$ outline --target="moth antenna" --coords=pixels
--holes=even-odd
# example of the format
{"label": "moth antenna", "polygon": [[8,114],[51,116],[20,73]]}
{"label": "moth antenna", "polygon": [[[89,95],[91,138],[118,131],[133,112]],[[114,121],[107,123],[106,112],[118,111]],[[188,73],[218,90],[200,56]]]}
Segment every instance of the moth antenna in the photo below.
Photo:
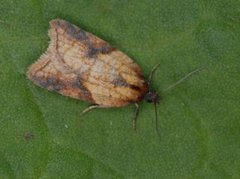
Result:
{"label": "moth antenna", "polygon": [[206,67],[202,67],[200,68],[199,68],[187,74],[182,78],[173,84],[168,87],[162,91],[163,93],[168,91],[172,89],[181,83],[194,74],[198,72],[204,68]]}
{"label": "moth antenna", "polygon": [[160,65],[160,63],[159,63],[155,65],[152,69],[149,75],[148,82],[149,87],[152,79],[152,77],[153,75],[156,70]]}

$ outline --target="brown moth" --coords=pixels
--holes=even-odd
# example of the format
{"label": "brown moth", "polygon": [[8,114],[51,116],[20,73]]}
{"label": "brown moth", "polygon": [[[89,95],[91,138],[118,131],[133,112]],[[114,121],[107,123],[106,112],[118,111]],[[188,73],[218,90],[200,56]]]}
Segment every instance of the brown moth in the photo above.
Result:
{"label": "brown moth", "polygon": [[149,77],[149,81],[146,81],[140,68],[132,59],[122,52],[112,47],[109,43],[82,29],[64,20],[57,19],[50,21],[50,28],[49,32],[50,42],[49,46],[45,53],[33,64],[29,68],[27,74],[28,78],[34,83],[39,86],[72,98],[83,100],[93,104],[81,113],[85,113],[94,108],[100,108],[121,107],[132,104],[135,104],[136,108],[135,115],[133,122],[133,127],[136,128],[136,119],[138,112],[138,102],[144,99],[155,104],[155,108],[160,99],[159,95],[149,89],[149,85],[153,72],[156,68],[153,69]]}

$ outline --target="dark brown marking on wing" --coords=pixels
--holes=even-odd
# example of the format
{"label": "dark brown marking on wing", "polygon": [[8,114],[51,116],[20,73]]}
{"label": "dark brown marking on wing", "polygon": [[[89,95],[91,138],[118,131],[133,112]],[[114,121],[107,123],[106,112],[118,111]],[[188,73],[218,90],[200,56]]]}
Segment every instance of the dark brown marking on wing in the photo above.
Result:
{"label": "dark brown marking on wing", "polygon": [[114,80],[113,80],[112,84],[113,82],[114,86],[121,87],[128,87],[132,89],[137,91],[141,91],[141,88],[138,86],[127,83],[125,79],[120,76],[118,76],[118,78]]}
{"label": "dark brown marking on wing", "polygon": [[108,44],[106,44],[106,45],[99,48],[97,48],[99,52],[103,54],[107,54],[117,49],[113,47]]}
{"label": "dark brown marking on wing", "polygon": [[90,58],[96,57],[96,54],[98,54],[98,52],[96,48],[90,47],[88,48],[87,57]]}
{"label": "dark brown marking on wing", "polygon": [[35,83],[40,85],[41,87],[46,88],[50,90],[59,91],[63,89],[64,87],[65,89],[65,87],[64,83],[56,79],[55,77],[51,76],[47,78],[41,77],[35,75],[31,77],[33,78],[32,79]]}
{"label": "dark brown marking on wing", "polygon": [[[60,27],[61,29],[61,20],[54,20],[54,24],[56,22],[57,27]],[[52,22],[53,22],[53,21],[52,20]]]}
{"label": "dark brown marking on wing", "polygon": [[129,85],[122,77],[118,76],[118,78],[113,80],[114,87],[115,86],[120,86],[118,87],[123,86],[127,87]]}
{"label": "dark brown marking on wing", "polygon": [[87,57],[91,58],[95,57],[99,54],[101,53],[103,54],[107,54],[115,50],[115,48],[114,48],[107,44],[108,45],[103,46],[99,48],[92,47],[91,45],[88,46],[88,50]]}
{"label": "dark brown marking on wing", "polygon": [[65,22],[66,28],[66,33],[77,40],[81,41],[85,41],[89,38],[88,37],[85,31],[80,28],[75,26],[68,22]]}
{"label": "dark brown marking on wing", "polygon": [[49,86],[45,78],[44,78],[37,76],[35,76],[35,75],[31,77],[33,82],[40,85],[41,87],[46,88]]}
{"label": "dark brown marking on wing", "polygon": [[73,89],[74,88],[76,88],[80,89],[80,90],[83,95],[82,94],[83,98],[85,98],[89,100],[93,100],[90,92],[84,85],[83,83],[83,79],[79,74],[76,79],[72,84]]}
{"label": "dark brown marking on wing", "polygon": [[77,40],[82,41],[86,40],[88,39],[87,34],[85,31],[78,27],[66,21],[62,20],[56,20],[53,22],[57,28],[60,28],[64,30],[66,34],[72,37]]}
{"label": "dark brown marking on wing", "polygon": [[82,29],[66,21],[58,20],[57,22],[57,26],[65,30],[66,33],[71,37],[79,41],[85,45],[87,47],[88,51],[86,56],[90,58],[95,57],[100,53],[105,54],[107,54],[115,50],[111,45],[106,42],[102,40],[101,41],[100,43],[96,41],[96,37],[93,34],[89,33],[88,33]]}
{"label": "dark brown marking on wing", "polygon": [[52,76],[47,79],[47,83],[50,85],[53,90],[58,91],[62,90],[65,86],[63,82]]}

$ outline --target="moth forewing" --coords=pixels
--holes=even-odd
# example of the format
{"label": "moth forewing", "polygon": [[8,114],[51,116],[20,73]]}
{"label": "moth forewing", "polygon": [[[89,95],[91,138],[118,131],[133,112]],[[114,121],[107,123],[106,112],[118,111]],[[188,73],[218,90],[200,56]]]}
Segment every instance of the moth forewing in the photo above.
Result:
{"label": "moth forewing", "polygon": [[139,66],[129,57],[122,52],[112,47],[109,43],[82,29],[64,20],[57,19],[50,21],[50,31],[49,29],[50,45],[46,51],[34,64],[29,67],[27,74],[29,79],[33,81],[37,85],[50,90],[55,91],[63,95],[82,100],[87,101],[92,104],[98,105],[104,107],[121,107],[129,104],[133,104],[139,102],[149,90],[148,85]]}

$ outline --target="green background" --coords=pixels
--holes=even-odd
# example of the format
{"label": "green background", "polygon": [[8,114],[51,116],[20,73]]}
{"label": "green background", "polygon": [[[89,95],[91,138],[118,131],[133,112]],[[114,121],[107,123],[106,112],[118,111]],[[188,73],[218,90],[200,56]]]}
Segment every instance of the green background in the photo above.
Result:
{"label": "green background", "polygon": [[[235,0],[134,0],[58,0],[54,1],[42,0],[2,0],[0,4],[0,178],[181,178],[240,178],[240,45],[240,0]],[[154,110],[153,105],[145,102],[140,103],[140,113],[137,125],[137,133],[132,128],[133,106],[117,109],[97,109],[84,116],[84,121],[80,117],[80,112],[87,107],[87,103],[71,99],[35,86],[26,77],[26,70],[47,48],[49,40],[47,33],[49,26],[49,21],[55,18],[65,19],[95,34],[132,57],[141,66],[146,77],[156,63],[161,64],[154,77],[152,88],[158,91],[163,90],[193,70],[201,67],[205,68],[170,91],[162,94],[163,99],[158,107],[159,119],[159,134],[155,132]]]}

